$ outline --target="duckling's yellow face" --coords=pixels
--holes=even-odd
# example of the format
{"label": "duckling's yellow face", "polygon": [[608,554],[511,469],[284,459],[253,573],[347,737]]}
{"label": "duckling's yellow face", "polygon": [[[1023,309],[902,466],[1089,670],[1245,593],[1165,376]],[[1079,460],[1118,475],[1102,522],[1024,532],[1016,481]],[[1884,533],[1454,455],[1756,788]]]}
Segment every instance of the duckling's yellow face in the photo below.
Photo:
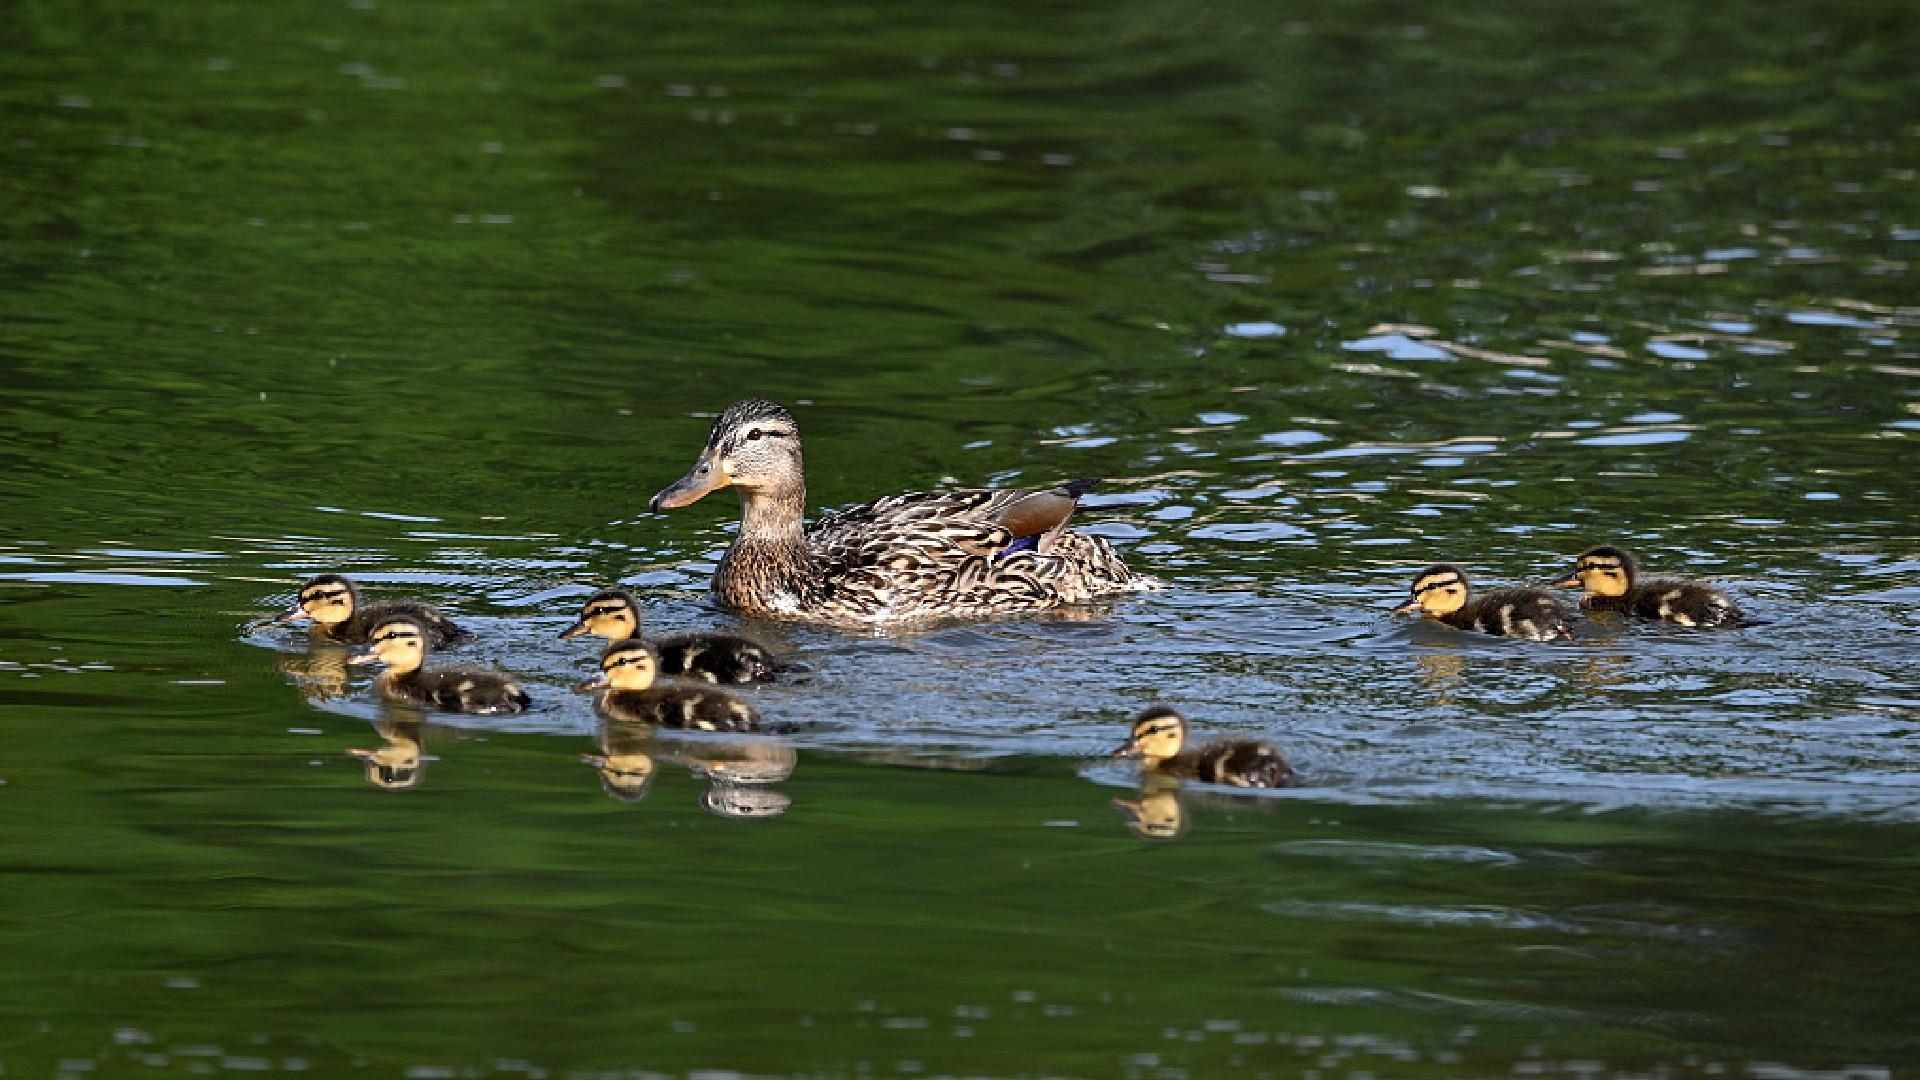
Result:
{"label": "duckling's yellow face", "polygon": [[355,610],[355,598],[352,588],[344,579],[331,575],[323,575],[307,583],[300,591],[297,602],[298,611],[322,626],[341,623],[351,618]]}
{"label": "duckling's yellow face", "polygon": [[603,593],[590,598],[583,607],[578,621],[560,635],[563,639],[588,634],[611,640],[627,640],[639,636],[640,620],[633,599],[625,593]]}
{"label": "duckling's yellow face", "polygon": [[658,660],[652,649],[643,645],[622,647],[616,644],[601,657],[600,665],[603,676],[600,686],[610,686],[617,690],[645,690],[652,686],[657,676]]}
{"label": "duckling's yellow face", "polygon": [[1114,752],[1114,756],[1138,756],[1149,764],[1172,757],[1180,752],[1185,738],[1184,720],[1170,709],[1156,708],[1145,713],[1135,720],[1130,739]]}
{"label": "duckling's yellow face", "polygon": [[367,782],[376,787],[392,790],[398,790],[414,786],[418,782],[422,755],[420,743],[410,740],[391,744],[377,749],[349,749],[347,753],[365,762]]}
{"label": "duckling's yellow face", "polygon": [[1574,573],[1554,584],[1563,587],[1579,587],[1591,595],[1610,598],[1624,596],[1632,585],[1632,569],[1626,557],[1613,549],[1604,548],[1584,553],[1577,561]]}
{"label": "duckling's yellow face", "polygon": [[792,415],[779,405],[754,398],[734,404],[718,418],[710,432],[708,443],[690,473],[655,496],[650,506],[655,510],[683,507],[724,486],[736,486],[751,494],[799,487],[802,483],[803,463],[797,425]]}
{"label": "duckling's yellow face", "polygon": [[393,672],[407,672],[419,668],[424,661],[427,649],[425,633],[419,624],[411,620],[393,620],[378,624],[369,637],[368,652],[355,655],[350,662],[356,664],[383,663]]}
{"label": "duckling's yellow face", "polygon": [[1397,613],[1418,610],[1430,617],[1441,617],[1457,611],[1465,605],[1469,594],[1469,588],[1464,574],[1455,567],[1442,565],[1431,568],[1415,578],[1412,587],[1412,599],[1396,608]]}

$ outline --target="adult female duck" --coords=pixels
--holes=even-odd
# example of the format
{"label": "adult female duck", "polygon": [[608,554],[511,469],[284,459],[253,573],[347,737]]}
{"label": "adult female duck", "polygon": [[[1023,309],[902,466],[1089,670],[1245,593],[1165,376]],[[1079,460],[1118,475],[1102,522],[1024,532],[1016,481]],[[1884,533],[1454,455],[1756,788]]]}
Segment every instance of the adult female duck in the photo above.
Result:
{"label": "adult female duck", "polygon": [[1093,480],[1040,490],[960,490],[896,495],[834,513],[806,528],[803,460],[797,424],[787,409],[768,401],[752,398],[731,405],[713,424],[704,450],[689,474],[653,497],[652,510],[685,507],[715,489],[732,485],[741,493],[742,526],[716,569],[712,590],[718,603],[750,616],[868,625],[948,618],[969,618],[1050,609],[1105,593],[1158,587],[1158,581],[1129,571],[1105,540],[1065,528],[1079,497]]}

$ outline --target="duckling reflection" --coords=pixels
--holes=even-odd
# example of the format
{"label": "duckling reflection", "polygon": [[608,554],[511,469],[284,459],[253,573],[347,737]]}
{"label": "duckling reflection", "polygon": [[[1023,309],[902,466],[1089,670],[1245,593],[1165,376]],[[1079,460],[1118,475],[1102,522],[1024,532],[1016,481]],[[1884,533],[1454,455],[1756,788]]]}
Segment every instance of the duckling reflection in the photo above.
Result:
{"label": "duckling reflection", "polygon": [[290,679],[308,701],[325,701],[347,696],[350,680],[349,661],[350,651],[344,647],[317,640],[305,656],[280,656],[275,663],[275,668]]}
{"label": "duckling reflection", "polygon": [[424,770],[424,723],[419,719],[390,717],[377,722],[376,728],[386,744],[378,749],[349,748],[346,753],[361,760],[365,766],[365,778],[369,785],[384,790],[405,790],[417,786]]}
{"label": "duckling reflection", "polygon": [[784,793],[766,787],[744,786],[728,783],[713,783],[702,795],[700,801],[702,808],[720,817],[737,820],[758,820],[781,816],[790,810],[792,799]]}
{"label": "duckling reflection", "polygon": [[1148,774],[1144,779],[1138,799],[1113,798],[1110,805],[1121,811],[1128,829],[1142,839],[1159,840],[1176,839],[1184,833],[1187,823],[1185,809],[1179,797],[1179,782],[1163,776]]}

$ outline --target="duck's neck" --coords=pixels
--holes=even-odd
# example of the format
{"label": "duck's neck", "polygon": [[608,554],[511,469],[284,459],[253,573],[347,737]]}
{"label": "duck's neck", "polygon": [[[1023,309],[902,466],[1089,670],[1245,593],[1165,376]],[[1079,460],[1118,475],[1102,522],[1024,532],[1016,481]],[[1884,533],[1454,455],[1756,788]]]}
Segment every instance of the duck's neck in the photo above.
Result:
{"label": "duck's neck", "polygon": [[723,558],[714,580],[714,591],[722,604],[750,614],[790,615],[815,577],[813,556],[807,544],[804,529],[805,488],[801,487],[775,492],[741,491],[742,517],[738,534]]}

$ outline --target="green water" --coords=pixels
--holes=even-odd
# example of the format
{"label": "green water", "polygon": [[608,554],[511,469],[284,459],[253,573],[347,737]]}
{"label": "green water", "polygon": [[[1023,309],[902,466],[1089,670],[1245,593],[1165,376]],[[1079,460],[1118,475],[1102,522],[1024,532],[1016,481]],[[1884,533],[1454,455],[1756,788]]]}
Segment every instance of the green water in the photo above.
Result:
{"label": "green water", "polygon": [[[408,1076],[1889,1076],[1920,1068],[1911,971],[1920,958],[1920,507],[1912,483],[1920,388],[1911,262],[1920,252],[1920,34],[1904,5],[1067,4],[1058,6],[101,3],[9,5],[0,104],[0,1070],[12,1077],[271,1071]],[[811,667],[806,678],[749,692],[799,755],[793,775],[744,796],[761,819],[739,820],[685,764],[738,746],[671,743],[643,800],[609,799],[580,757],[605,741],[578,683],[592,649],[553,639],[594,586],[622,580],[642,593],[654,632],[737,626],[703,592],[735,512],[728,494],[661,516],[645,500],[691,464],[711,413],[750,393],[795,406],[816,508],[926,487],[1108,478],[1081,518],[1171,587],[1087,612],[894,636],[746,625]],[[1489,581],[1544,580],[1609,539],[1660,568],[1714,577],[1768,625],[1710,634],[1597,622],[1564,646],[1481,640],[1388,617],[1419,566],[1447,557]],[[513,670],[538,698],[525,717],[414,719],[378,704],[338,650],[254,624],[320,569],[453,607],[477,632],[458,659]],[[1177,703],[1202,731],[1271,738],[1301,768],[1302,788],[1259,798],[1192,789],[1156,801],[1173,837],[1137,837],[1112,800],[1140,798],[1131,771],[1105,759],[1134,710]],[[383,746],[383,732],[423,743],[419,783],[381,791],[346,750]]]}

